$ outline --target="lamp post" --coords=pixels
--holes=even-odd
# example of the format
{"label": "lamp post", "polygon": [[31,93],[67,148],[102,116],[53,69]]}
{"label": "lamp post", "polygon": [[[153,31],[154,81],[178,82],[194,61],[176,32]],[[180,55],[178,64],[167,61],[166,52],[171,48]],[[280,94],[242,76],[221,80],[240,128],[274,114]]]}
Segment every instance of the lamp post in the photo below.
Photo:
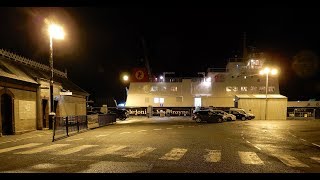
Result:
{"label": "lamp post", "polygon": [[54,72],[53,65],[53,38],[58,39],[64,39],[64,33],[62,27],[58,25],[54,24],[49,24],[48,30],[49,34],[50,42],[50,56],[49,60],[51,73],[50,84],[50,112],[49,114],[50,118],[48,119],[51,119],[53,123],[53,129],[54,127],[54,118],[55,114],[54,109],[53,90],[53,76]]}
{"label": "lamp post", "polygon": [[274,68],[270,69],[271,68],[267,67],[263,69],[262,69],[259,74],[262,75],[266,75],[266,83],[265,98],[265,121],[267,118],[267,108],[268,92],[268,85],[269,77],[269,73],[271,73],[271,75],[276,75],[278,72],[278,70]]}

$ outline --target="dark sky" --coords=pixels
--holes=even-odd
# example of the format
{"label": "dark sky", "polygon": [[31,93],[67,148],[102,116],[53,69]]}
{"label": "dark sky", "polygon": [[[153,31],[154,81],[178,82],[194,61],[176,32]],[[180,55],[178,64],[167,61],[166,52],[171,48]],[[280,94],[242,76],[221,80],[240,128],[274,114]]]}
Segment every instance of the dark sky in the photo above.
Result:
{"label": "dark sky", "polygon": [[120,74],[137,65],[140,59],[144,57],[144,52],[141,42],[141,37],[145,37],[146,49],[152,71],[156,75],[166,71],[180,72],[184,74],[206,71],[208,67],[225,67],[227,60],[237,54],[241,56],[242,46],[242,35],[245,31],[247,35],[247,44],[267,53],[272,61],[280,67],[280,92],[291,100],[307,100],[313,98],[319,99],[320,89],[318,58],[320,51],[320,31],[318,15],[320,9],[312,8],[270,8],[190,8],[142,8],[126,6],[121,7],[60,7],[52,8],[48,7],[0,8],[0,47],[49,65],[49,39],[45,30],[44,18],[51,17],[64,26],[67,35],[64,41],[54,41],[54,67],[61,70],[68,69],[68,78],[92,95],[89,97],[113,97],[120,101],[124,99],[125,91],[125,85],[121,82]]}

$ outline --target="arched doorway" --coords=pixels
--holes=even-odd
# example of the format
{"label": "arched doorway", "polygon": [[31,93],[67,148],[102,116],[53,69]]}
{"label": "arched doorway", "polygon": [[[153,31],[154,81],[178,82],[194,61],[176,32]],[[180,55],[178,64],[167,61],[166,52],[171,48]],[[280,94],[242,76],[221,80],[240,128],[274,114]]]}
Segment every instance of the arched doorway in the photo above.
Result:
{"label": "arched doorway", "polygon": [[14,133],[13,126],[13,97],[6,93],[1,95],[1,116],[2,134],[5,135],[11,135]]}

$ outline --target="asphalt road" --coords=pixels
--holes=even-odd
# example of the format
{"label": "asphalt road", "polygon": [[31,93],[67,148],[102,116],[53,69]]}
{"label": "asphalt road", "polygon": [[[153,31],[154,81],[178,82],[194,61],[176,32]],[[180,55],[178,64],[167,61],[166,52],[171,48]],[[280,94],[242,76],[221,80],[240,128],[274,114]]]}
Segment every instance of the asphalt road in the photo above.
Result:
{"label": "asphalt road", "polygon": [[156,117],[152,118],[138,117],[131,117],[125,121],[118,121],[114,124],[71,135],[72,136],[52,142],[52,130],[36,131],[19,135],[0,137],[0,172],[13,172],[24,173],[51,172],[74,173],[78,172],[99,173],[289,173],[320,172],[320,120],[288,120],[284,121],[268,120],[260,120],[238,121],[208,124],[195,122],[188,117]]}

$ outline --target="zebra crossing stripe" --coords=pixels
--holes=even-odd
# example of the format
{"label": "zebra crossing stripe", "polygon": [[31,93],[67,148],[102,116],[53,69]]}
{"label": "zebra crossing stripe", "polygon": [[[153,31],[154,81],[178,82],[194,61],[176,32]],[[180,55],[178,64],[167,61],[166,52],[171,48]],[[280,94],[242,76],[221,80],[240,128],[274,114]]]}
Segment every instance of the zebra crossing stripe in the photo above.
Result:
{"label": "zebra crossing stripe", "polygon": [[177,148],[173,148],[172,150],[160,158],[158,159],[165,160],[179,160],[187,151],[187,149]]}
{"label": "zebra crossing stripe", "polygon": [[99,145],[82,145],[80,146],[76,146],[78,147],[71,148],[57,152],[56,152],[52,154],[59,155],[67,155],[81,151],[81,150],[97,146]]}
{"label": "zebra crossing stripe", "polygon": [[32,154],[41,152],[51,150],[52,150],[62,147],[70,145],[68,144],[53,144],[55,145],[51,145],[42,147],[36,148],[29,150],[16,153],[14,154]]}
{"label": "zebra crossing stripe", "polygon": [[44,143],[30,143],[28,144],[20,145],[12,147],[1,149],[0,148],[0,153],[8,152],[11,151],[19,149],[28,148],[36,146],[43,144]]}
{"label": "zebra crossing stripe", "polygon": [[320,157],[310,157],[311,159],[317,161],[319,164],[320,162]]}
{"label": "zebra crossing stripe", "polygon": [[110,154],[112,154],[119,150],[123,149],[128,146],[121,146],[113,145],[107,148],[103,148],[96,151],[92,153],[85,155],[86,156],[100,156]]}
{"label": "zebra crossing stripe", "polygon": [[205,161],[208,162],[217,162],[221,161],[221,151],[219,150],[207,150],[208,152],[208,154],[204,155]]}
{"label": "zebra crossing stripe", "polygon": [[148,153],[149,153],[156,149],[157,148],[148,147],[146,148],[141,150],[137,152],[130,154],[129,154],[123,157],[135,158],[139,158],[147,154]]}
{"label": "zebra crossing stripe", "polygon": [[276,157],[281,161],[288,166],[293,167],[309,167],[309,166],[301,162],[297,159],[289,155],[275,155],[275,157]]}
{"label": "zebra crossing stripe", "polygon": [[255,152],[246,152],[240,151],[238,152],[241,162],[241,163],[246,164],[250,164],[261,165],[265,164],[263,162],[258,156]]}

